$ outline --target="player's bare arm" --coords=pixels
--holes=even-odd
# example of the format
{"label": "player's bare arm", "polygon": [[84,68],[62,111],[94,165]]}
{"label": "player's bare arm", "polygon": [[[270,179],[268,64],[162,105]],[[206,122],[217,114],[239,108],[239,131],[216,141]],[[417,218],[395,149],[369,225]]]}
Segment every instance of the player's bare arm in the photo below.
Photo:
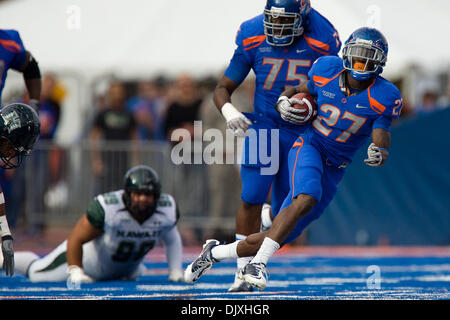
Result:
{"label": "player's bare arm", "polygon": [[226,76],[224,74],[221,79],[219,81],[214,91],[213,101],[220,112],[222,108],[225,103],[230,102],[231,102],[231,96],[234,91],[234,90],[240,85]]}
{"label": "player's bare arm", "polygon": [[216,106],[221,113],[224,117],[227,123],[227,128],[232,130],[234,135],[239,136],[244,136],[248,126],[252,124],[250,120],[237,109],[233,105],[231,102],[231,96],[234,91],[240,84],[232,80],[224,75],[219,81],[214,91],[214,95],[213,99]]}
{"label": "player's bare arm", "polygon": [[304,93],[311,94],[308,89],[307,87],[307,83],[308,82],[304,81],[299,84],[301,85],[289,87],[281,94],[281,96],[285,96],[289,98],[298,93]]}
{"label": "player's bare arm", "polygon": [[103,232],[103,231],[94,227],[89,221],[86,214],[77,222],[68,239],[67,244],[67,262],[69,266],[75,265],[82,268],[82,246],[83,244],[100,236]]}

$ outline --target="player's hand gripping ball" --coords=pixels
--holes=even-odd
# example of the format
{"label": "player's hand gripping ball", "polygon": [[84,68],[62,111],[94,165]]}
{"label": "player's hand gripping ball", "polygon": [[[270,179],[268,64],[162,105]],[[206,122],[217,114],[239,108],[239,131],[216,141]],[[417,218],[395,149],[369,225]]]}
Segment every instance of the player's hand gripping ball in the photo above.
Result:
{"label": "player's hand gripping ball", "polygon": [[303,123],[306,123],[313,120],[316,117],[318,108],[314,98],[310,95],[306,93],[298,93],[290,98],[292,107],[298,110],[298,115],[304,117]]}
{"label": "player's hand gripping ball", "polygon": [[294,97],[288,98],[285,96],[281,96],[278,101],[275,109],[279,112],[282,119],[288,122],[301,125],[305,124],[313,120],[317,114],[317,105],[314,99],[311,95],[304,93],[299,93],[292,96]]}

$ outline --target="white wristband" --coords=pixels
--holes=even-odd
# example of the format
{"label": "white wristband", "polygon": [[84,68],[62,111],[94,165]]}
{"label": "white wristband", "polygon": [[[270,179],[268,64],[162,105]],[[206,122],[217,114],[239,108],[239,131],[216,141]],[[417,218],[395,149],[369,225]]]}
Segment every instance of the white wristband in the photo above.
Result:
{"label": "white wristband", "polygon": [[5,203],[5,200],[3,192],[0,192],[0,205]]}
{"label": "white wristband", "polygon": [[5,236],[11,236],[11,233],[8,224],[7,220],[6,215],[2,215],[1,217],[0,215],[0,238],[1,238]]}
{"label": "white wristband", "polygon": [[227,121],[231,120],[232,119],[237,118],[242,116],[242,113],[237,110],[229,101],[222,106],[221,111],[222,114],[226,120]]}

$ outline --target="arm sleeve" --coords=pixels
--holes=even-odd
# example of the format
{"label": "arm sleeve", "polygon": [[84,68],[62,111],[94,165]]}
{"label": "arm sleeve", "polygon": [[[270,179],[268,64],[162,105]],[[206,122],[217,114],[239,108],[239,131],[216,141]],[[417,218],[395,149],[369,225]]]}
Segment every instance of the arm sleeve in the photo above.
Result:
{"label": "arm sleeve", "polygon": [[168,269],[171,270],[182,269],[182,242],[180,234],[177,227],[175,225],[166,232],[162,234],[162,240],[165,248],[168,265]]}

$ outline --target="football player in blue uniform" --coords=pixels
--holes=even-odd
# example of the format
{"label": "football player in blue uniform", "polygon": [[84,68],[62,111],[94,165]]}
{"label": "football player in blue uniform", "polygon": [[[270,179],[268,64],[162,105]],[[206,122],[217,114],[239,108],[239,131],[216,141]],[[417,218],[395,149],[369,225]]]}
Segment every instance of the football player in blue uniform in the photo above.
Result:
{"label": "football player in blue uniform", "polygon": [[312,221],[320,217],[336,193],[338,184],[343,178],[346,168],[356,152],[371,136],[372,141],[367,150],[368,157],[363,161],[368,165],[374,167],[382,166],[388,157],[390,142],[390,127],[392,120],[399,117],[402,106],[402,98],[400,92],[392,83],[380,76],[387,59],[388,45],[384,36],[377,29],[362,27],[353,32],[345,43],[341,58],[333,56],[322,57],[316,60],[308,74],[308,82],[286,90],[276,109],[285,110],[283,106],[292,102],[289,98],[298,92],[309,93],[317,99],[318,115],[305,132],[301,133],[293,145],[288,156],[290,176],[290,190],[280,209],[268,231],[250,235],[244,240],[221,246],[216,239],[207,241],[201,254],[185,271],[188,281],[193,282],[215,263],[225,258],[230,258],[255,255],[251,262],[243,268],[238,276],[246,282],[263,290],[267,281],[266,265],[269,259],[281,246],[297,238]]}
{"label": "football player in blue uniform", "polygon": [[[262,207],[267,198],[272,186],[271,203],[272,211],[278,211],[289,190],[287,160],[287,155],[298,134],[306,129],[307,125],[287,122],[277,113],[274,107],[280,94],[289,86],[295,86],[306,82],[308,72],[316,58],[326,55],[337,55],[341,46],[338,33],[330,22],[310,6],[309,0],[268,0],[263,13],[241,24],[236,37],[236,48],[230,63],[214,92],[214,102],[227,122],[227,128],[232,130],[237,137],[246,135],[241,166],[241,178],[242,184],[241,201],[236,220],[236,239],[243,240],[247,236],[260,230]],[[231,95],[247,76],[252,69],[256,76],[256,87],[254,97],[254,112],[247,114],[241,113],[231,102]],[[249,291],[253,289],[237,278],[229,291]],[[249,257],[237,260],[238,270],[250,262]],[[269,154],[273,162],[269,163],[260,156]],[[246,133],[249,128],[253,134],[252,138]],[[270,144],[277,143],[278,149]],[[279,154],[270,154],[273,150]]]}
{"label": "football player in blue uniform", "polygon": [[[41,90],[41,77],[40,70],[36,61],[30,52],[25,49],[19,34],[16,30],[10,30],[0,29],[0,102],[8,70],[13,69],[22,73],[30,99],[29,104],[38,113]],[[2,162],[1,167],[8,168],[17,167],[21,162],[15,160],[22,159],[23,154],[31,152],[31,148],[39,134],[40,130],[32,130],[28,133],[24,132],[28,124],[12,121],[8,122],[15,124],[16,130],[12,133],[14,141],[7,143],[5,139],[10,139],[11,132],[9,133],[3,132],[8,126],[5,116],[11,115],[10,120],[19,119],[31,119],[35,117],[28,111],[28,106],[19,108],[20,104],[14,104],[16,107],[2,108],[2,116],[3,122],[0,126],[2,131],[0,134],[0,158]],[[0,185],[0,234],[2,237],[2,250],[5,258],[3,265],[7,275],[13,275],[14,265],[14,261],[12,239],[8,226],[4,206],[4,196]],[[36,125],[35,119],[29,121],[31,127]],[[15,149],[14,152],[10,152],[10,148]],[[11,117],[15,112],[15,116]],[[37,121],[39,125],[39,117]],[[13,157],[10,156],[14,153]]]}

